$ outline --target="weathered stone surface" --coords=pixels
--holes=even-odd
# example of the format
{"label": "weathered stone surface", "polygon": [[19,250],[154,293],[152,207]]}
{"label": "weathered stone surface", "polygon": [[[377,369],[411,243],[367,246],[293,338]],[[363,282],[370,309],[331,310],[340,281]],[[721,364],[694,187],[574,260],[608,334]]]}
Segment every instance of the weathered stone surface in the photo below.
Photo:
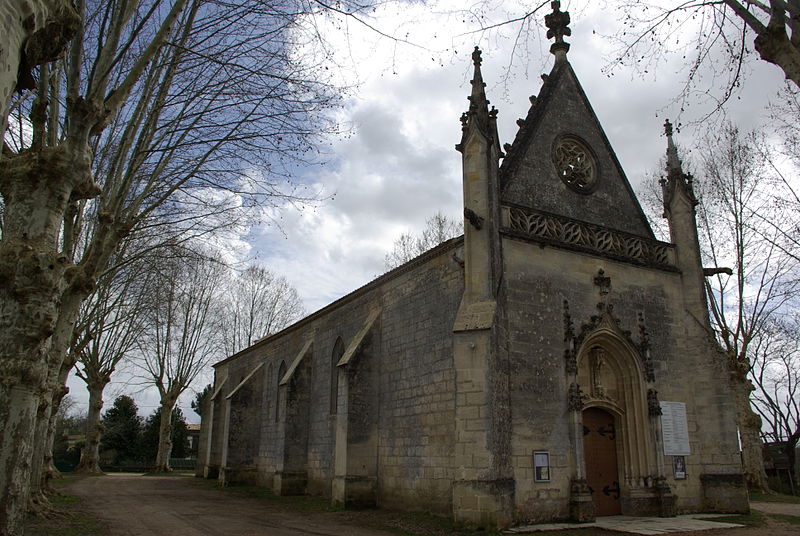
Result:
{"label": "weathered stone surface", "polygon": [[[702,510],[746,511],[733,406],[721,356],[703,311],[702,270],[696,249],[694,213],[690,210],[670,210],[671,243],[656,242],[566,58],[566,47],[558,47],[559,60],[523,127],[502,170],[494,114],[488,107],[477,57],[469,112],[462,117],[465,208],[469,208],[464,237],[451,240],[374,281],[303,320],[216,365],[215,394],[204,417],[205,476],[272,486],[277,493],[323,494],[339,505],[378,506],[449,514],[462,525],[481,527],[570,519],[583,523],[603,514],[596,499],[601,492],[624,514],[669,516]],[[685,479],[674,478],[671,456],[665,455],[659,400],[685,403],[691,453],[685,456]],[[608,418],[595,434],[608,439],[618,468],[599,489],[593,489],[588,469],[598,469],[583,419],[589,409]],[[562,181],[552,164],[552,144],[564,134],[580,137],[579,150],[592,152],[594,170]],[[534,464],[535,452],[547,465]]]}

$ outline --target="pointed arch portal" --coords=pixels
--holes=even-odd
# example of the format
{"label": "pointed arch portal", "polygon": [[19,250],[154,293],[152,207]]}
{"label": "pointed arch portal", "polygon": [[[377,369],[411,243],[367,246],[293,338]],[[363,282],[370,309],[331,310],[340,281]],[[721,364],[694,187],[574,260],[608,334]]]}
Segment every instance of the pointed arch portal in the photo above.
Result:
{"label": "pointed arch portal", "polygon": [[626,512],[626,505],[636,493],[650,487],[652,475],[656,473],[656,455],[650,428],[646,395],[647,391],[642,362],[636,349],[610,325],[600,327],[586,338],[578,353],[578,382],[583,393],[583,465],[591,493],[596,515],[612,515]]}

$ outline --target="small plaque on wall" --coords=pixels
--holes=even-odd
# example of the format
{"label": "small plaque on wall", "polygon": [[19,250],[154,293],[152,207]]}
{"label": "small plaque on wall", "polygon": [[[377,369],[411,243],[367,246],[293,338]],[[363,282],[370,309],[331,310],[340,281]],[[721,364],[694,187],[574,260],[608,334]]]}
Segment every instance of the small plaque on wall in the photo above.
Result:
{"label": "small plaque on wall", "polygon": [[533,456],[535,482],[550,482],[550,472],[549,451],[534,451]]}
{"label": "small plaque on wall", "polygon": [[686,467],[685,460],[684,456],[673,456],[673,473],[675,479],[686,479]]}
{"label": "small plaque on wall", "polygon": [[661,419],[663,443],[664,454],[670,456],[686,456],[691,454],[690,449],[687,417],[685,404],[680,402],[669,402],[661,401],[660,405],[662,412]]}

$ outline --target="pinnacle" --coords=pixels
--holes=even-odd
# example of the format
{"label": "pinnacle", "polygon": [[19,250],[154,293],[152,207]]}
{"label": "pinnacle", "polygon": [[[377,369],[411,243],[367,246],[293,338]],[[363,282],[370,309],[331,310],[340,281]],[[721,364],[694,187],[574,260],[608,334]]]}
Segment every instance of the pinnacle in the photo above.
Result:
{"label": "pinnacle", "polygon": [[669,175],[676,173],[682,176],[682,171],[681,162],[678,156],[678,152],[673,140],[673,126],[668,118],[665,122],[664,127],[665,134],[667,138],[667,164],[666,169]]}
{"label": "pinnacle", "polygon": [[474,65],[474,75],[471,81],[472,87],[471,95],[468,99],[470,102],[470,112],[475,111],[479,108],[484,109],[490,102],[486,99],[485,88],[486,85],[483,81],[481,70],[482,59],[481,56],[481,50],[476,46],[472,54],[472,57]]}

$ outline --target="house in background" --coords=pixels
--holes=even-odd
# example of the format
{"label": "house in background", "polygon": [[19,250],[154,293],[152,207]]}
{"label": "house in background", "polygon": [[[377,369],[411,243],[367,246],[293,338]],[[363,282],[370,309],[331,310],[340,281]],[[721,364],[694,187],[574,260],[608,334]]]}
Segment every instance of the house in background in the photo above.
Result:
{"label": "house in background", "polygon": [[697,235],[692,180],[684,173],[667,123],[667,176],[662,182],[671,242],[658,242],[567,58],[568,15],[553,1],[554,11],[546,19],[555,59],[512,144],[501,147],[496,128],[496,110],[489,106],[482,77],[480,52],[476,48],[469,110],[461,117],[464,209],[464,236],[446,242],[289,327],[216,364],[214,390],[204,411],[198,473],[228,483],[244,482],[270,487],[278,494],[318,493],[341,505],[372,505],[445,514],[466,525],[505,527],[522,521],[585,520],[611,514],[668,516],[697,511],[747,512],[747,493],[741,467],[734,410],[724,361],[709,323]]}
{"label": "house in background", "polygon": [[190,458],[196,458],[198,454],[199,443],[201,430],[201,424],[187,424],[187,431],[188,451]]}

